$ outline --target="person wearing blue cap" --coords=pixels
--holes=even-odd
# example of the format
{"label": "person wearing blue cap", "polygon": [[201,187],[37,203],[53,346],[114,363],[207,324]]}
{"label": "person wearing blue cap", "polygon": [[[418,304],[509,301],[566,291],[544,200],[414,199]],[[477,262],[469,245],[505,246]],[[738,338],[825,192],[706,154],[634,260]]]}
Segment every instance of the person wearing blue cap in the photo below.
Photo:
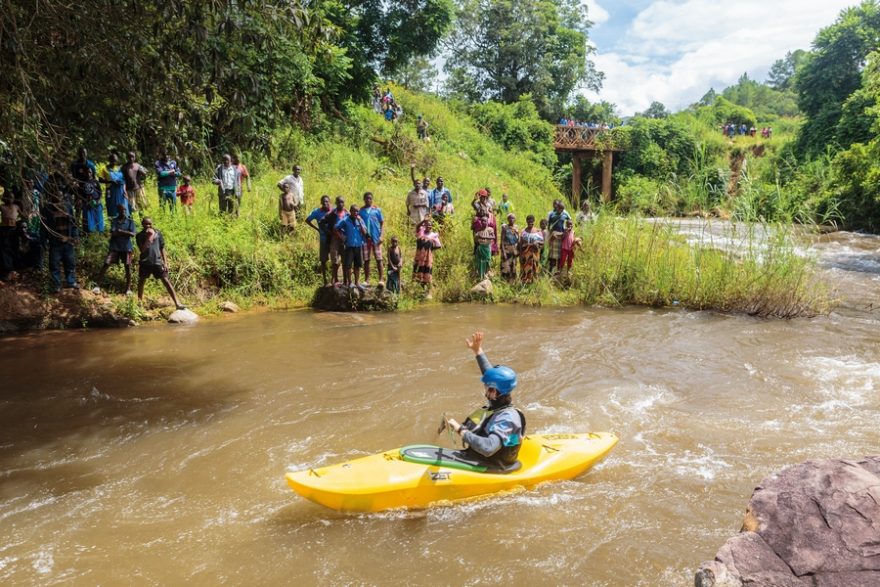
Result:
{"label": "person wearing blue cap", "polygon": [[450,417],[447,421],[448,425],[460,435],[470,455],[496,467],[507,468],[515,464],[526,428],[525,416],[513,406],[511,394],[517,385],[517,376],[514,370],[504,365],[492,366],[482,349],[483,333],[477,330],[465,343],[474,353],[482,373],[481,381],[484,385],[487,405],[467,417],[462,425]]}

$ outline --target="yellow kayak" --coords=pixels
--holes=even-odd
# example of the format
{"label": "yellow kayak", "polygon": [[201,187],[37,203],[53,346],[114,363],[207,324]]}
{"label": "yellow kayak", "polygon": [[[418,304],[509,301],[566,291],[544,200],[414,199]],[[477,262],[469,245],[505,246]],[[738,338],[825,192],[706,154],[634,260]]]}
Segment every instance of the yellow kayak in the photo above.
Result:
{"label": "yellow kayak", "polygon": [[286,479],[293,490],[309,500],[333,509],[348,512],[374,512],[395,508],[422,508],[436,502],[460,500],[518,488],[529,488],[546,481],[573,479],[607,456],[619,439],[611,433],[533,435],[525,436],[518,455],[519,465],[508,472],[490,471],[454,456],[461,453],[429,445],[405,447],[331,466],[288,473]]}

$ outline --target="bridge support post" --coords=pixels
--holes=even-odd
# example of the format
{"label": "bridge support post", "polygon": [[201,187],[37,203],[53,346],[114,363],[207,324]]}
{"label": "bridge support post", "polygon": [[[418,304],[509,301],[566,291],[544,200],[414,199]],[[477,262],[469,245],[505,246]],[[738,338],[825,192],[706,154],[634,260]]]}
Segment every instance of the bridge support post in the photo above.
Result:
{"label": "bridge support post", "polygon": [[612,195],[612,177],[613,153],[611,150],[607,150],[603,155],[602,172],[602,196],[603,202],[610,202]]}
{"label": "bridge support post", "polygon": [[578,207],[579,205],[582,186],[582,164],[581,159],[578,153],[573,153],[572,156],[573,171],[572,178],[572,205]]}

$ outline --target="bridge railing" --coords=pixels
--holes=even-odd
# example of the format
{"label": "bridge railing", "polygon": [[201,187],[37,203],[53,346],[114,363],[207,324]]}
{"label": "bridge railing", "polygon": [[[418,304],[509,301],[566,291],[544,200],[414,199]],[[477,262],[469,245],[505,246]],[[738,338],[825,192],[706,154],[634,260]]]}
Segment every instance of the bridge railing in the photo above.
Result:
{"label": "bridge railing", "polygon": [[608,129],[585,127],[558,125],[555,130],[554,146],[558,150],[596,150],[604,147],[597,144],[597,137],[604,133],[609,133]]}

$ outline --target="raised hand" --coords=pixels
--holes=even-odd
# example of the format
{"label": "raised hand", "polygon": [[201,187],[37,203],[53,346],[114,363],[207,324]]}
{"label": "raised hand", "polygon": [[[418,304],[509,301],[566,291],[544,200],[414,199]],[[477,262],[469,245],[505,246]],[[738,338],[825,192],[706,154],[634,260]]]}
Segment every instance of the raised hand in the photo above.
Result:
{"label": "raised hand", "polygon": [[473,351],[475,355],[482,353],[482,344],[484,336],[483,331],[475,331],[470,338],[466,339],[466,343],[467,347]]}

